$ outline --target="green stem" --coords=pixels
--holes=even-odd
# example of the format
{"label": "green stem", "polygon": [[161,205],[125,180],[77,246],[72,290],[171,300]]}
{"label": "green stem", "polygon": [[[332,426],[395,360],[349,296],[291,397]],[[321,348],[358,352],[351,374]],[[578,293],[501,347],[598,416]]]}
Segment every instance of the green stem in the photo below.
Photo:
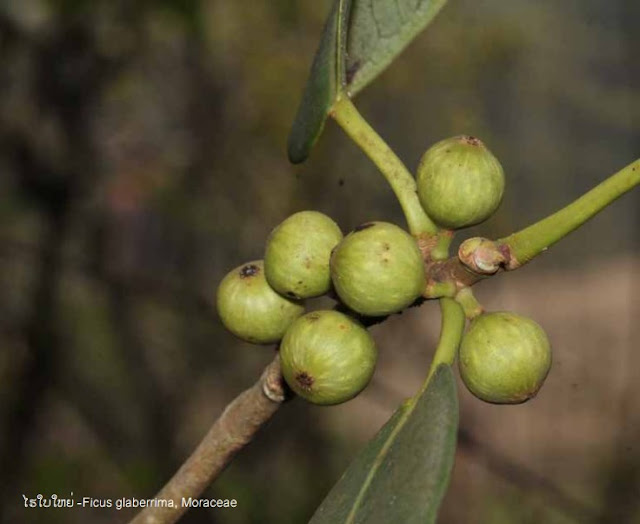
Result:
{"label": "green stem", "polygon": [[446,260],[449,255],[449,249],[454,235],[453,231],[443,229],[438,236],[437,242],[435,246],[431,251],[429,255],[430,255],[431,260]]}
{"label": "green stem", "polygon": [[399,201],[407,220],[410,232],[417,237],[436,234],[438,229],[424,211],[417,197],[415,179],[394,152],[365,120],[347,96],[341,96],[334,105],[330,114],[343,129],[369,157],[379,169],[387,180]]}
{"label": "green stem", "polygon": [[471,320],[484,312],[484,309],[475,297],[474,293],[470,287],[466,287],[457,292],[455,298],[456,302],[461,306],[466,317]]}
{"label": "green stem", "polygon": [[511,260],[506,268],[514,269],[524,264],[577,228],[623,194],[640,183],[640,159],[630,164],[561,210],[530,226],[505,238],[498,240],[498,244],[509,246]]}
{"label": "green stem", "polygon": [[435,353],[428,375],[420,391],[416,397],[420,395],[427,387],[431,377],[440,364],[452,365],[455,359],[465,326],[465,315],[463,309],[454,299],[444,297],[440,299],[441,315],[441,329],[439,341]]}

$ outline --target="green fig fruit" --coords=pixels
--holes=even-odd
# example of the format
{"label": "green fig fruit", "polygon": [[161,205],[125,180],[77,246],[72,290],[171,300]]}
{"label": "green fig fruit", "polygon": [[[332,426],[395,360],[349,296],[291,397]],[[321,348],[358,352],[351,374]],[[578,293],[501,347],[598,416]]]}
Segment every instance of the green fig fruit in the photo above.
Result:
{"label": "green fig fruit", "polygon": [[304,306],[300,303],[280,295],[269,286],[264,275],[263,261],[259,260],[247,263],[234,269],[225,276],[218,287],[216,300],[218,313],[225,327],[235,335],[244,340],[259,344],[267,344],[276,342],[280,340],[291,323],[304,312]]}
{"label": "green fig fruit", "polygon": [[498,207],[503,197],[505,181],[503,169],[496,158],[478,138],[462,135],[443,140],[430,147],[424,154],[420,162],[417,173],[417,184],[419,200],[427,214],[441,226],[451,229],[459,229],[480,223],[492,215]]}
{"label": "green fig fruit", "polygon": [[415,239],[401,228],[393,224],[384,222],[370,222],[360,226],[346,236],[340,244],[335,248],[331,258],[331,276],[336,291],[342,301],[351,309],[363,315],[372,316],[382,316],[401,311],[417,299],[425,289],[426,283],[423,260]]}
{"label": "green fig fruit", "polygon": [[522,403],[536,395],[543,383],[550,369],[552,359],[549,341],[543,329],[531,319],[509,312],[493,312],[480,315],[473,320],[464,336],[460,347],[459,366],[461,377],[468,389],[477,397],[488,402],[502,404],[511,404]]}
{"label": "green fig fruit", "polygon": [[294,298],[309,298],[319,296],[328,292],[331,284],[330,277],[329,262],[332,249],[339,243],[343,236],[341,230],[333,220],[320,212],[312,211],[303,211],[291,215],[272,231],[267,242],[264,262],[266,277],[271,287],[281,294]]}
{"label": "green fig fruit", "polygon": [[310,312],[297,319],[287,331],[280,345],[280,354],[282,373],[287,383],[298,395],[315,404],[329,405],[345,402],[360,393],[369,382],[373,374],[377,357],[377,350],[372,337],[357,321],[340,312],[327,310]]}

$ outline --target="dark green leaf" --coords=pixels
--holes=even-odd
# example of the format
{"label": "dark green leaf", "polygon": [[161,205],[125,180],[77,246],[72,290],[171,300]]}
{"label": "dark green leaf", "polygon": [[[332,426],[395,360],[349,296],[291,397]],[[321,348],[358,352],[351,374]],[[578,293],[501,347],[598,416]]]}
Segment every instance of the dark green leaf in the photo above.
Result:
{"label": "dark green leaf", "polygon": [[322,131],[327,115],[340,92],[346,89],[350,96],[355,95],[385,69],[402,50],[426,27],[445,4],[447,0],[336,0],[326,24],[311,69],[305,90],[288,139],[288,155],[291,163],[300,163],[306,159]]}
{"label": "dark green leaf", "polygon": [[343,83],[344,69],[343,61],[345,44],[346,29],[351,0],[336,0],[323,32],[319,46],[313,61],[310,73],[304,93],[288,139],[288,152],[289,160],[293,163],[303,162],[308,156],[312,148],[323,129],[328,112],[340,91],[340,87]]}
{"label": "dark green leaf", "polygon": [[399,53],[426,27],[445,4],[447,0],[354,0],[349,21],[347,48],[346,73],[347,89],[352,97],[361,90],[388,66]]}
{"label": "dark green leaf", "polygon": [[427,389],[417,398],[405,402],[378,433],[359,454],[325,499],[312,518],[309,524],[394,524],[426,524],[435,522],[438,508],[448,484],[455,452],[458,418],[458,407],[454,377],[450,365],[440,365],[434,374]]}

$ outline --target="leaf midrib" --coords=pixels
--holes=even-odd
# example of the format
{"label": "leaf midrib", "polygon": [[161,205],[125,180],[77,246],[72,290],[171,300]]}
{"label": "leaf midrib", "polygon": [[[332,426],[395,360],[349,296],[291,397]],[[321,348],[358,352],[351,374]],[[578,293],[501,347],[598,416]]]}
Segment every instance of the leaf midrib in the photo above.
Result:
{"label": "leaf midrib", "polygon": [[[383,462],[397,435],[400,432],[415,409],[419,395],[416,396],[406,401],[402,407],[404,411],[396,426],[390,434],[381,449],[367,475],[361,487],[350,511],[345,521],[345,524],[353,524],[357,513],[361,505],[365,495],[376,473]],[[422,387],[421,392],[425,389]]]}
{"label": "leaf midrib", "polygon": [[336,100],[341,95],[345,85],[345,79],[346,65],[345,61],[346,53],[347,28],[349,23],[351,0],[340,0],[338,12],[338,18],[336,30],[336,72],[337,87]]}

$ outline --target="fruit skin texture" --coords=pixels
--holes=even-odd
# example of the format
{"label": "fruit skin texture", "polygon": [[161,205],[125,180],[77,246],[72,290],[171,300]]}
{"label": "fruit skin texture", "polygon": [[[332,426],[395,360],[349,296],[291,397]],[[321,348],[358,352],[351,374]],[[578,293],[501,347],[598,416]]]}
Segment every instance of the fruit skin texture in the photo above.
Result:
{"label": "fruit skin texture", "polygon": [[363,315],[372,316],[383,316],[403,310],[420,296],[425,289],[426,281],[423,260],[415,239],[401,228],[393,224],[384,222],[370,222],[362,225],[349,234],[344,239],[335,249],[331,258],[331,276],[336,291],[343,302],[351,309]]}
{"label": "fruit skin texture", "polygon": [[340,312],[327,310],[310,312],[296,320],[287,331],[280,345],[280,357],[283,376],[288,384],[298,395],[315,404],[330,405],[345,402],[360,393],[369,382],[373,374],[377,358],[377,350],[372,337],[358,322]]}
{"label": "fruit skin texture", "polygon": [[216,301],[218,313],[225,327],[235,335],[243,340],[259,344],[267,344],[276,342],[280,340],[291,323],[304,312],[304,306],[300,303],[279,295],[268,284],[264,275],[263,260],[248,262],[234,269],[225,276],[218,287]]}
{"label": "fruit skin texture", "polygon": [[531,319],[509,312],[492,312],[476,317],[465,334],[460,347],[459,366],[461,376],[468,389],[477,397],[488,402],[502,404],[515,404],[524,402],[536,395],[543,383],[550,369],[552,359],[549,341],[543,329]]}
{"label": "fruit skin texture", "polygon": [[478,138],[462,135],[440,141],[427,150],[420,161],[417,173],[417,183],[419,200],[427,214],[440,225],[452,229],[457,229],[477,224],[485,220],[495,212],[502,199],[505,183],[503,170],[499,162]]}
{"label": "fruit skin texture", "polygon": [[264,262],[267,281],[278,293],[295,298],[308,298],[322,295],[329,291],[331,283],[330,279],[329,262],[332,250],[343,238],[341,230],[330,217],[315,211],[303,211],[291,215],[272,231],[267,242]]}

